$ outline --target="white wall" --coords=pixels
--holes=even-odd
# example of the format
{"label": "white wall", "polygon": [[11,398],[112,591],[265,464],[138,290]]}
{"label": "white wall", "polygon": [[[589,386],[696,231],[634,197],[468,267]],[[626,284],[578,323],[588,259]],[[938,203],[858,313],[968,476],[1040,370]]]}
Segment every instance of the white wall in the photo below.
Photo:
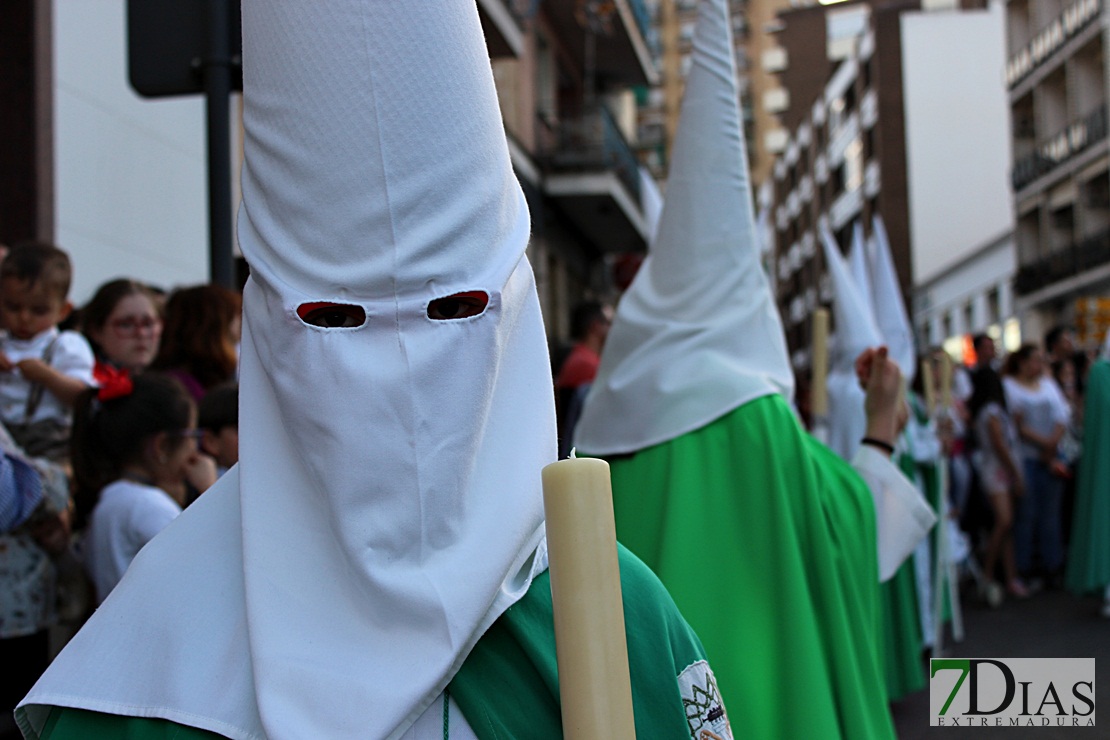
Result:
{"label": "white wall", "polygon": [[[991,244],[979,246],[978,252],[956,267],[933,279],[930,283],[917,287],[916,292],[914,325],[923,326],[932,318],[960,311],[970,303],[976,307],[974,326],[963,326],[961,322],[955,322],[953,329],[961,334],[982,331],[989,322],[1009,317],[1014,313],[1010,292],[1010,283],[1016,271],[1016,264],[1012,234],[1005,237]],[[1003,316],[990,318],[985,315],[985,305],[979,305],[992,289],[998,289],[1001,299],[1000,312]]]}
{"label": "white wall", "polygon": [[1011,167],[1009,110],[1003,79],[1005,55],[1004,8],[995,0],[988,11],[905,13],[901,18],[912,256],[915,285],[925,283],[972,251],[1013,229],[1014,217],[1009,177]]}
{"label": "white wall", "polygon": [[101,282],[121,275],[168,287],[207,281],[208,270],[205,124],[203,99],[199,96],[151,101],[139,97],[127,83],[125,3],[121,0],[55,0],[54,19],[56,242],[70,253],[74,263],[74,282],[71,299],[82,304]]}

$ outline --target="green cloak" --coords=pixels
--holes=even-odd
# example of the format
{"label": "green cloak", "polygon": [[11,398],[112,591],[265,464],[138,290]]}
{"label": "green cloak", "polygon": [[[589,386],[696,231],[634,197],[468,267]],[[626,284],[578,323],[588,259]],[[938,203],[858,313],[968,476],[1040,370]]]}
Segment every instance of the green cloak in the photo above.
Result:
{"label": "green cloak", "polygon": [[743,405],[700,429],[611,462],[618,539],[657,573],[705,645],[726,704],[743,712],[744,736],[759,738],[880,738],[893,736],[880,659],[880,613],[875,512],[868,487],[849,465],[802,430],[784,398],[772,394]]}
{"label": "green cloak", "polygon": [[[448,687],[476,735],[484,740],[523,738],[531,740],[558,740],[562,733],[549,575],[547,571],[536,578],[525,597],[503,614],[482,637]],[[701,644],[657,578],[627,550],[620,548],[619,557],[637,735],[642,738],[689,738],[723,708],[711,674],[696,671],[706,658]],[[40,737],[44,740],[107,738],[127,740],[212,740],[220,735],[160,719],[121,716],[67,708],[54,707]],[[702,681],[692,693],[684,689],[679,679],[694,674]]]}
{"label": "green cloak", "polygon": [[[926,684],[922,653],[923,645],[914,559],[912,554],[899,568],[893,577],[881,585],[881,597],[883,621],[884,671],[888,696],[892,701],[925,688]],[[912,482],[916,474],[916,465],[911,456],[903,454],[898,457],[898,466]]]}

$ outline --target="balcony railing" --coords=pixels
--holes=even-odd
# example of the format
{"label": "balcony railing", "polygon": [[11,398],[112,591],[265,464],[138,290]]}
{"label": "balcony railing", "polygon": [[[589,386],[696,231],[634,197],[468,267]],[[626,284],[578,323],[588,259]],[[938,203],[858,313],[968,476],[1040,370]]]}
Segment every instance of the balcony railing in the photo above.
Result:
{"label": "balcony railing", "polygon": [[1027,76],[1066,42],[1101,16],[1102,0],[1075,0],[1063,12],[1033,37],[1031,41],[1011,56],[1006,65],[1005,75],[1007,86],[1011,88]]}
{"label": "balcony railing", "polygon": [[650,13],[644,0],[560,0],[541,4],[551,34],[559,39],[569,58],[583,60],[583,71],[587,79],[593,80],[599,89],[624,87],[630,85],[652,85],[656,83],[658,73],[652,61],[653,40],[656,36],[652,29]]}
{"label": "balcony railing", "polygon": [[1090,269],[1110,263],[1110,228],[1107,228],[1040,259],[1020,266],[1015,281],[1015,289],[1018,294],[1026,295],[1052,284],[1080,274]]}
{"label": "balcony railing", "polygon": [[602,104],[578,117],[561,119],[553,124],[541,118],[540,124],[541,132],[540,141],[541,157],[551,171],[561,173],[581,173],[603,171],[613,171],[635,200],[639,204],[640,188],[638,160],[610,113]]}
{"label": "balcony railing", "polygon": [[1015,161],[1012,176],[1012,184],[1016,192],[1056,167],[1066,162],[1107,137],[1107,110],[1104,103],[1082,118],[1070,124],[1062,130],[1038,145],[1035,151]]}
{"label": "balcony railing", "polygon": [[650,43],[653,36],[652,29],[651,14],[644,0],[627,0],[633,14],[642,37]]}
{"label": "balcony railing", "polygon": [[[491,57],[497,57],[509,55],[515,56],[520,53],[519,41],[514,43],[509,37],[521,34],[524,20],[527,16],[531,0],[481,0],[478,4],[479,14]],[[511,30],[502,26],[511,23]]]}

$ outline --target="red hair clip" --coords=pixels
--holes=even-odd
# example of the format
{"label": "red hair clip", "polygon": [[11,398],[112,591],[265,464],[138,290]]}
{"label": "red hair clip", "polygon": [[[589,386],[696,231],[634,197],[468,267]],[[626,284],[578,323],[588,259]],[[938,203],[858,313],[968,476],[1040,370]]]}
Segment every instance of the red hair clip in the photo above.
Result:
{"label": "red hair clip", "polygon": [[101,380],[96,398],[102,402],[129,395],[133,390],[133,383],[131,377],[126,369],[105,368]]}

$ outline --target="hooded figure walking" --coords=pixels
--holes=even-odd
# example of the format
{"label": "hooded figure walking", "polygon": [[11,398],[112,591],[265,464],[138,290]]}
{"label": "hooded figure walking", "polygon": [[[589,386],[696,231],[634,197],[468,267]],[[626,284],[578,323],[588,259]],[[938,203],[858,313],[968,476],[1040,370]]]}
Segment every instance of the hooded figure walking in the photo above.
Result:
{"label": "hooded figure walking", "polygon": [[867,444],[851,467],[801,429],[788,402],[793,380],[778,312],[759,261],[738,98],[727,0],[701,0],[689,75],[672,157],[665,203],[649,256],[620,303],[574,438],[579,453],[607,457],[611,466],[618,539],[658,574],[704,642],[727,705],[743,708],[745,735],[760,738],[881,738],[893,735],[881,666],[879,580],[889,576],[927,530],[933,516],[887,458],[896,434],[900,373],[882,349],[867,349],[856,364],[867,383]]}
{"label": "hooded figure walking", "polygon": [[[16,719],[27,737],[433,738],[562,737],[540,473],[556,456],[554,405],[545,336],[531,268],[525,256],[530,218],[512,168],[474,0],[243,0],[245,158],[239,240],[252,272],[245,289],[240,396],[240,463],[138,555],[124,579],[19,706]],[[720,735],[728,721],[700,645],[651,571],[624,551],[621,562],[636,722],[643,737],[687,737],[709,722]]]}

